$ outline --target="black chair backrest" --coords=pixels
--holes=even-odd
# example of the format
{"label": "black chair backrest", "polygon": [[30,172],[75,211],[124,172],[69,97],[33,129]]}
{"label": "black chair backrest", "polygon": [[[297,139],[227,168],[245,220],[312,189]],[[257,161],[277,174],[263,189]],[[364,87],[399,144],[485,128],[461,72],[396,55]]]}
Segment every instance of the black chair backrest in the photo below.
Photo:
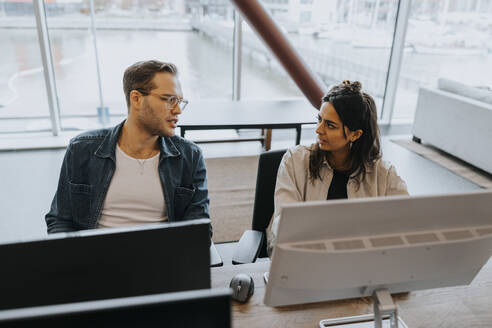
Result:
{"label": "black chair backrest", "polygon": [[[282,158],[286,151],[286,149],[281,150],[270,151],[260,154],[259,159],[257,175],[255,197],[253,213],[252,226],[252,230],[260,231],[264,233],[269,224],[274,211],[274,194],[278,169]],[[258,257],[266,257],[266,238],[265,238]]]}

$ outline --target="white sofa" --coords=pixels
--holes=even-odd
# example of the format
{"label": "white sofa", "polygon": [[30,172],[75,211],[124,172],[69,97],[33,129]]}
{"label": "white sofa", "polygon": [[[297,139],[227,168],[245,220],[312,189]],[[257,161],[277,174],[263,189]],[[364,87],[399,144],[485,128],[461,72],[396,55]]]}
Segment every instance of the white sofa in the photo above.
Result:
{"label": "white sofa", "polygon": [[420,88],[412,133],[415,141],[428,143],[487,172],[492,174],[492,91],[469,86],[458,82],[446,79],[439,79],[437,88]]}

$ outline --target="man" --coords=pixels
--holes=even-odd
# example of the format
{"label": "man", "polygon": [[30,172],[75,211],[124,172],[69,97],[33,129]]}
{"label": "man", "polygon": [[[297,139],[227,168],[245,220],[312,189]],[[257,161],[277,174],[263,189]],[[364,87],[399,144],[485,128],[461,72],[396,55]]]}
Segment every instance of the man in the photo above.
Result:
{"label": "man", "polygon": [[107,227],[117,227],[157,222],[186,220],[209,217],[209,204],[205,164],[200,149],[193,143],[175,135],[175,130],[178,118],[188,101],[184,100],[177,74],[177,68],[173,64],[152,60],[133,64],[125,70],[123,84],[128,110],[128,119],[112,128],[86,132],[72,139],[66,152],[61,171],[57,190],[49,212],[46,216],[48,233],[62,232]]}

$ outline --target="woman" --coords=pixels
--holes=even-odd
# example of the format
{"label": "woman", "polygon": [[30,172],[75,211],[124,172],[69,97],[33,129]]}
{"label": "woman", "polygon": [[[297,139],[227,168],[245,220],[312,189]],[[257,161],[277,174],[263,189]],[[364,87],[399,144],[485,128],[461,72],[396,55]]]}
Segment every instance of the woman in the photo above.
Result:
{"label": "woman", "polygon": [[383,196],[394,195],[408,195],[406,184],[397,174],[394,166],[382,160],[376,106],[373,98],[368,94],[361,91],[361,82],[344,81],[330,90],[322,99],[322,103],[318,116],[318,124],[315,131],[318,135],[317,142],[310,146],[297,146],[288,150],[283,157],[278,171],[275,194],[275,210],[273,219],[268,229],[268,242],[270,251],[275,241],[281,205],[285,203],[316,200]]}

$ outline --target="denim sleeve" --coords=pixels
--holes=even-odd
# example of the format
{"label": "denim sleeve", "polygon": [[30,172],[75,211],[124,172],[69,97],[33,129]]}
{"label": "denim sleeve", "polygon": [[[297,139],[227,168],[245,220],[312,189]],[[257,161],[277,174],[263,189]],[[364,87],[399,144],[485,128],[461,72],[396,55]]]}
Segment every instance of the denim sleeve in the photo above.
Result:
{"label": "denim sleeve", "polygon": [[[190,204],[187,208],[183,216],[185,220],[197,219],[202,218],[210,218],[209,211],[209,204],[208,189],[206,169],[205,162],[202,153],[198,148],[196,156],[194,156],[193,170],[192,177],[195,190],[193,197]],[[210,226],[210,236],[212,236],[212,226]]]}
{"label": "denim sleeve", "polygon": [[48,233],[65,232],[73,231],[77,230],[74,224],[71,211],[71,193],[69,189],[69,183],[71,174],[72,160],[72,150],[70,144],[65,154],[61,169],[57,190],[53,199],[50,210],[45,217]]}

